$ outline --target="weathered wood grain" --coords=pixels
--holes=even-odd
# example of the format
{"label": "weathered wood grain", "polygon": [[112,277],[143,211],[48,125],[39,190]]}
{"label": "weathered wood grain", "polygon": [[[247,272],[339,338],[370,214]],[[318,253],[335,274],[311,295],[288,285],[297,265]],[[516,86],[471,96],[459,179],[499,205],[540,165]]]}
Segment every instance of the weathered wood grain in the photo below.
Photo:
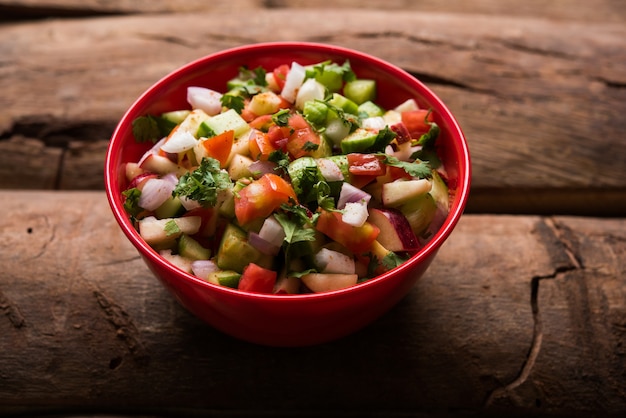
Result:
{"label": "weathered wood grain", "polygon": [[[244,26],[238,15],[201,13],[160,16],[128,16],[78,20],[53,20],[0,26],[0,105],[4,109],[0,118],[0,149],[9,138],[26,136],[61,150],[63,166],[56,171],[64,178],[53,183],[66,188],[101,188],[101,167],[96,167],[74,184],[70,167],[90,167],[90,153],[70,153],[69,143],[106,141],[123,112],[145,88],[180,65],[211,52],[246,43],[279,40],[301,40],[334,43],[369,52],[405,68],[427,83],[452,108],[468,137],[473,158],[473,187],[480,199],[470,200],[469,211],[544,212],[561,204],[559,213],[624,214],[626,148],[622,145],[626,128],[626,41],[626,26],[620,24],[590,23],[475,15],[424,13],[396,11],[299,9],[295,10],[260,10],[248,16]],[[19,173],[23,168],[8,152],[0,154],[0,164],[6,171]],[[16,188],[15,181],[3,177],[0,188]],[[594,193],[598,200],[589,204],[588,193]],[[315,21],[316,25],[301,25],[303,21]],[[31,152],[24,143],[24,154]],[[35,180],[30,187],[41,187]]]}
{"label": "weathered wood grain", "polygon": [[[324,3],[322,8],[343,9],[347,8],[395,10],[412,10],[424,12],[435,12],[481,14],[504,16],[535,17],[562,20],[609,22],[623,22],[626,18],[626,8],[621,0],[598,0],[573,3],[569,0],[555,0],[548,2],[541,0],[528,0],[521,2],[514,0],[449,0],[445,2],[434,0],[338,0]],[[242,13],[252,8],[265,8],[269,9],[286,8],[291,9],[310,8],[320,8],[320,4],[309,0],[233,0],[229,1],[217,0],[210,1],[198,0],[140,0],[136,1],[124,0],[103,1],[93,0],[0,0],[0,12],[21,18],[49,16],[80,16],[104,14],[153,13],[179,13],[184,12],[226,10]]]}
{"label": "weathered wood grain", "polygon": [[154,279],[115,224],[103,192],[0,191],[3,211],[0,229],[0,412],[50,412],[196,415],[200,412],[236,416],[252,412],[286,416],[298,413],[308,416],[328,415],[329,411],[384,416],[447,416],[506,411],[507,416],[617,415],[626,410],[625,358],[626,334],[626,225],[622,220],[564,217],[465,215],[425,276],[398,306],[363,331],[335,342],[309,348],[279,349],[250,345],[220,334],[185,312]]}

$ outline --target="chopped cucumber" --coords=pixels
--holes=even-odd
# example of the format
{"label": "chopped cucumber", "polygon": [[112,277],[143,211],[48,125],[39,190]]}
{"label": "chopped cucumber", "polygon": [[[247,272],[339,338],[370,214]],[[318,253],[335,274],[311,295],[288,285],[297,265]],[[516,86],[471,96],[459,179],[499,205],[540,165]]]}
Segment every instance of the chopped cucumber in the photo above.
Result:
{"label": "chopped cucumber", "polygon": [[366,101],[358,106],[358,115],[364,114],[368,117],[374,117],[383,116],[385,112],[383,108],[371,101]]}
{"label": "chopped cucumber", "polygon": [[232,270],[242,274],[244,268],[250,263],[254,263],[265,268],[272,268],[273,261],[273,257],[264,254],[248,243],[246,232],[230,222],[226,227],[217,253],[216,260],[218,267],[223,270]]}
{"label": "chopped cucumber", "polygon": [[358,114],[358,104],[346,97],[338,93],[334,93],[332,97],[328,103],[344,111],[344,112],[356,115]]}
{"label": "chopped cucumber", "polygon": [[220,270],[213,272],[209,273],[207,280],[212,283],[237,289],[241,275],[241,274],[235,271],[229,270]]}
{"label": "chopped cucumber", "polygon": [[166,112],[161,115],[162,118],[176,125],[182,123],[185,118],[190,114],[190,110],[180,110],[176,111]]}
{"label": "chopped cucumber", "polygon": [[358,105],[362,104],[368,101],[374,101],[376,97],[376,81],[371,79],[355,79],[357,80],[350,81],[345,84],[343,91],[345,97],[352,101]]}
{"label": "chopped cucumber", "polygon": [[169,197],[169,198],[155,210],[155,216],[159,219],[168,218],[172,218],[177,217],[183,214],[185,210],[178,196]]}
{"label": "chopped cucumber", "polygon": [[341,149],[344,154],[364,152],[375,144],[378,136],[378,133],[361,128],[357,128],[354,132],[350,134],[341,141]]}
{"label": "chopped cucumber", "polygon": [[186,234],[182,234],[178,240],[178,253],[182,256],[194,260],[208,260],[211,255],[210,249],[204,247],[196,240],[190,236]]}
{"label": "chopped cucumber", "polygon": [[249,130],[250,128],[246,121],[233,109],[229,109],[226,111],[211,117],[205,121],[208,127],[217,135],[230,130],[234,130],[235,137],[239,138]]}

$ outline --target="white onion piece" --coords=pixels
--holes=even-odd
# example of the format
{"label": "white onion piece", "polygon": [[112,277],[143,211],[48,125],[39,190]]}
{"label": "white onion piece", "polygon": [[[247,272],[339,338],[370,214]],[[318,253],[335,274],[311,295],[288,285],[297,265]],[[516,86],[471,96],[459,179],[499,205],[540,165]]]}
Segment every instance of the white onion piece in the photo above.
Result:
{"label": "white onion piece", "polygon": [[300,110],[304,109],[304,104],[308,101],[319,100],[323,100],[325,96],[325,86],[320,83],[315,79],[311,78],[306,80],[302,85],[298,91],[296,96],[295,103],[296,108]]}
{"label": "white onion piece", "polygon": [[296,62],[292,62],[290,69],[286,76],[285,83],[281,92],[281,96],[290,103],[292,103],[295,101],[297,92],[302,85],[304,81],[306,75],[306,71],[304,67]]}
{"label": "white onion piece", "polygon": [[273,162],[265,160],[257,160],[249,164],[248,169],[255,177],[259,177],[264,174],[276,172],[275,171],[276,166],[277,168],[277,164]]}
{"label": "white onion piece", "polygon": [[356,270],[355,262],[353,258],[343,253],[325,248],[323,248],[314,255],[314,264],[324,273],[354,274]]}
{"label": "white onion piece", "polygon": [[280,250],[280,247],[272,244],[264,239],[258,234],[252,231],[248,235],[248,243],[255,248],[264,254],[273,256],[277,255]]}
{"label": "white onion piece", "polygon": [[184,152],[193,148],[197,144],[197,140],[190,132],[178,129],[172,133],[161,147],[161,150],[168,153],[179,153]]}
{"label": "white onion piece", "polygon": [[375,117],[369,117],[362,120],[362,124],[361,127],[367,129],[371,129],[377,131],[384,129],[387,124],[386,123],[383,117],[379,116]]}
{"label": "white onion piece", "polygon": [[344,179],[343,173],[336,163],[328,159],[324,158],[316,159],[316,162],[322,176],[327,181],[343,181]]}
{"label": "white onion piece", "polygon": [[165,179],[155,178],[151,178],[145,182],[139,199],[138,204],[140,207],[150,211],[156,209],[160,206],[171,196],[175,186],[169,181]]}
{"label": "white onion piece", "polygon": [[201,207],[201,205],[198,201],[191,199],[190,199],[185,196],[179,196],[179,199],[182,205],[187,211]]}
{"label": "white onion piece", "polygon": [[206,280],[209,274],[219,270],[219,268],[215,262],[211,260],[196,260],[191,263],[191,269],[193,274],[198,277]]}
{"label": "white onion piece", "polygon": [[265,220],[259,232],[259,236],[266,241],[275,246],[280,247],[285,238],[285,233],[283,228],[281,224],[272,216],[265,219]]}
{"label": "white onion piece", "polygon": [[342,221],[351,226],[360,227],[364,224],[368,217],[368,207],[365,201],[362,200],[357,202],[347,202],[343,208],[342,217]]}
{"label": "white onion piece", "polygon": [[338,200],[337,205],[337,209],[343,209],[346,203],[353,202],[351,203],[363,201],[367,205],[371,199],[371,195],[355,186],[349,183],[343,183]]}
{"label": "white onion piece", "polygon": [[396,144],[395,148],[390,145],[386,146],[385,153],[394,157],[401,161],[410,161],[412,156],[415,151],[417,151],[416,146],[412,146],[410,142],[405,142],[400,144]]}
{"label": "white onion piece", "polygon": [[219,114],[222,109],[222,104],[221,102],[222,94],[216,91],[207,88],[190,86],[187,90],[187,102],[195,109],[201,109],[209,115],[211,116]]}

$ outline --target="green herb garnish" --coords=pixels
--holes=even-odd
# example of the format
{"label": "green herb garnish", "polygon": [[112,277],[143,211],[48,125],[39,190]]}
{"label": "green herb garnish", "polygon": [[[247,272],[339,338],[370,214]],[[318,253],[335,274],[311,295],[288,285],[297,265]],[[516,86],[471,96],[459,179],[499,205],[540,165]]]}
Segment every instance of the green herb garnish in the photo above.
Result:
{"label": "green herb garnish", "polygon": [[204,207],[217,205],[218,197],[221,192],[232,189],[232,183],[228,173],[224,170],[220,169],[220,164],[218,160],[209,157],[202,160],[199,167],[193,171],[184,174],[179,180],[179,182],[175,188],[173,194],[179,196],[183,196],[200,203]]}

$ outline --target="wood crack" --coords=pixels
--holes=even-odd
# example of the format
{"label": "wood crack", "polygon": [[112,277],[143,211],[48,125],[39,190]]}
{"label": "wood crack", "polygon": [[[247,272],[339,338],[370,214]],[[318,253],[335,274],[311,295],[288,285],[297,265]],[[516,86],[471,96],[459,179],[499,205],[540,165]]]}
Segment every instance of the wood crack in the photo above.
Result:
{"label": "wood crack", "polygon": [[540,222],[536,231],[544,237],[549,238],[545,240],[549,253],[556,251],[563,254],[551,256],[552,260],[560,260],[552,272],[544,275],[536,275],[530,279],[530,302],[533,321],[533,330],[531,343],[522,367],[516,377],[508,383],[493,390],[487,397],[484,406],[489,408],[499,399],[510,395],[517,388],[527,381],[533,369],[541,349],[543,338],[543,322],[540,305],[538,300],[541,280],[557,280],[571,272],[584,269],[581,257],[574,249],[573,240],[567,237],[572,232],[563,225],[559,224],[554,218],[545,218]]}
{"label": "wood crack", "polygon": [[[107,319],[113,326],[116,332],[116,337],[124,342],[134,361],[143,366],[147,366],[150,361],[150,356],[140,338],[139,332],[128,313],[121,307],[115,303],[101,291],[96,290],[92,293],[96,299],[98,304],[104,313]],[[111,364],[114,364],[116,369],[121,364],[122,359],[117,357],[111,360]]]}
{"label": "wood crack", "polygon": [[0,312],[4,314],[15,328],[19,329],[25,326],[26,322],[18,306],[13,302],[0,290]]}

